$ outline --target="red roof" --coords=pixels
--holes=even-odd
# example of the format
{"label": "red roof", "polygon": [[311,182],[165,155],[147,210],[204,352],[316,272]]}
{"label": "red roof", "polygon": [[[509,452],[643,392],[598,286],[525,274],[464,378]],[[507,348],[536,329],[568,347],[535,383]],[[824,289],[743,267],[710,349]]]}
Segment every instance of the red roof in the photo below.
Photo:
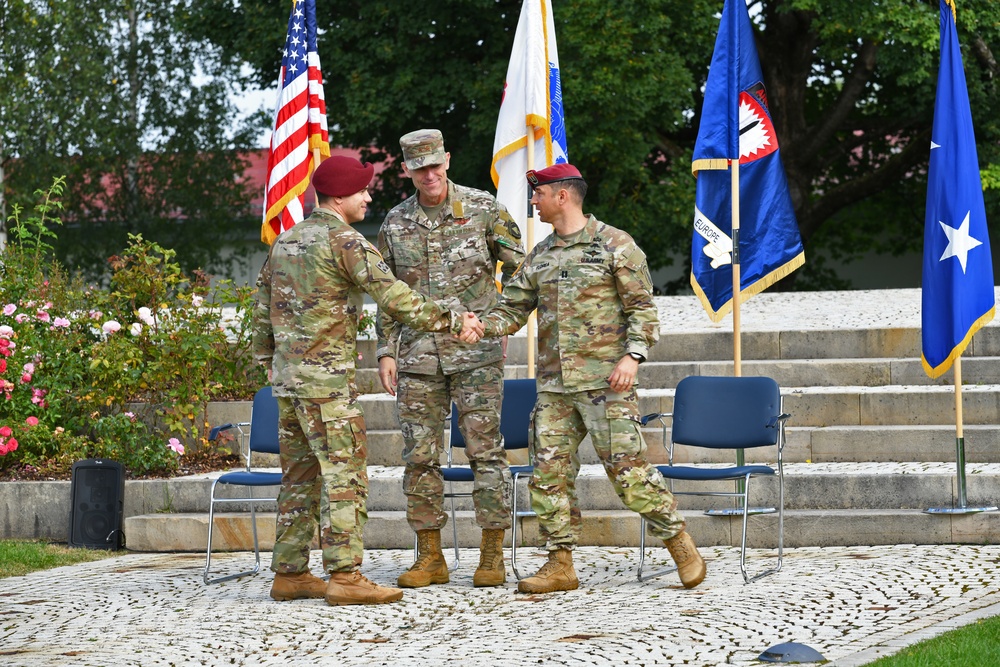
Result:
{"label": "red roof", "polygon": [[[255,194],[251,202],[251,207],[254,215],[263,216],[264,193],[268,156],[267,148],[248,152],[246,156],[250,164],[244,173],[244,180],[248,182],[251,189]],[[331,155],[344,155],[360,159],[361,153],[358,149],[339,147],[331,147]],[[310,184],[306,192],[304,212],[307,216],[311,211],[315,203],[315,192]],[[380,163],[374,163],[374,177],[373,181],[378,179],[380,173],[388,166],[385,161]]]}

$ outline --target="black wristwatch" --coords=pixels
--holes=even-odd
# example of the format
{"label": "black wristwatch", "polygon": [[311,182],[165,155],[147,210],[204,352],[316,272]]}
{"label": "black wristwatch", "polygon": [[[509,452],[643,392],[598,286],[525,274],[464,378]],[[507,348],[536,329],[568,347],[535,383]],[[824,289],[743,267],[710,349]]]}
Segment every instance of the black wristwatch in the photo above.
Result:
{"label": "black wristwatch", "polygon": [[638,353],[634,352],[630,352],[627,354],[640,363],[644,362],[646,358],[642,355]]}

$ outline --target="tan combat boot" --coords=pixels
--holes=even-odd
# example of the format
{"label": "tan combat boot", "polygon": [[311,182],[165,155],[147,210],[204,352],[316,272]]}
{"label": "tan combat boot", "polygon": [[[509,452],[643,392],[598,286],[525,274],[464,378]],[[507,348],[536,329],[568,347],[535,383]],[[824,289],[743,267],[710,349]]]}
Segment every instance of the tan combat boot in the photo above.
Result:
{"label": "tan combat boot", "polygon": [[473,579],[474,587],[491,587],[503,585],[506,580],[506,574],[502,547],[504,538],[504,529],[484,529],[482,533],[480,551],[480,562]]}
{"label": "tan combat boot", "polygon": [[680,579],[685,588],[693,588],[704,580],[706,573],[706,564],[700,555],[692,538],[686,531],[682,531],[671,539],[663,540],[677,566]]}
{"label": "tan combat boot", "polygon": [[549,551],[548,560],[534,576],[523,579],[518,583],[518,592],[525,593],[550,593],[548,592],[574,590],[578,588],[579,582],[573,566],[572,551],[567,549]]}
{"label": "tan combat boot", "polygon": [[279,601],[308,598],[323,598],[327,587],[326,582],[307,571],[302,573],[276,573],[270,592],[272,598]]}
{"label": "tan combat boot", "polygon": [[441,550],[441,537],[440,530],[422,530],[417,532],[417,546],[418,558],[412,566],[398,578],[397,585],[403,588],[417,588],[435,584],[448,583],[450,579],[447,564]]}
{"label": "tan combat boot", "polygon": [[328,605],[380,604],[398,601],[404,596],[401,589],[380,586],[369,580],[358,571],[332,572],[325,593],[325,598]]}

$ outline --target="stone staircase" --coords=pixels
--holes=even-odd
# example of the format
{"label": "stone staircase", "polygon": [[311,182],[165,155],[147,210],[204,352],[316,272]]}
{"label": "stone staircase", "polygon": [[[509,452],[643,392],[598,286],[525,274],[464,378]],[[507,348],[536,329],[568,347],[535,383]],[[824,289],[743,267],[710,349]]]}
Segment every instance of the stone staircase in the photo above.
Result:
{"label": "stone staircase", "polygon": [[[759,295],[743,306],[742,375],[771,375],[782,388],[785,412],[791,413],[785,457],[785,545],[790,547],[881,544],[1000,543],[1000,513],[927,514],[926,508],[954,507],[958,502],[955,433],[955,396],[951,373],[931,381],[920,366],[919,290]],[[660,297],[663,335],[640,371],[640,407],[643,413],[670,412],[674,385],[688,374],[729,375],[733,372],[731,318],[712,326],[692,297]],[[962,360],[967,506],[997,505],[1000,500],[1000,328],[989,326],[977,334]],[[202,551],[206,546],[208,478],[128,483],[125,530],[129,548],[144,551]],[[370,491],[365,541],[367,548],[410,548],[414,538],[405,520],[399,433],[394,416],[394,399],[380,392],[362,397],[368,426]],[[578,484],[584,517],[583,544],[636,546],[639,538],[639,518],[621,506],[586,440],[581,449],[582,468]],[[738,545],[741,527],[739,518],[704,515],[703,510],[727,506],[707,497],[678,496],[690,530],[700,545]],[[228,512],[217,516],[216,544],[221,551],[250,549],[249,514]],[[773,549],[777,515],[762,514],[751,517],[750,545]],[[461,547],[478,547],[479,535],[468,500],[458,503],[458,539]],[[507,376],[527,377],[525,337],[510,338]],[[754,480],[752,505],[767,508],[777,503],[777,485],[771,480]],[[645,429],[651,461],[666,463],[661,428]],[[274,512],[258,515],[258,530],[265,550],[272,545]],[[374,355],[365,351],[359,384],[375,386]],[[520,518],[525,545],[538,544],[535,518]],[[706,458],[682,449],[675,458],[681,461],[727,462],[726,455]],[[444,531],[446,545],[451,541],[451,526]],[[762,460],[748,450],[747,461]]]}

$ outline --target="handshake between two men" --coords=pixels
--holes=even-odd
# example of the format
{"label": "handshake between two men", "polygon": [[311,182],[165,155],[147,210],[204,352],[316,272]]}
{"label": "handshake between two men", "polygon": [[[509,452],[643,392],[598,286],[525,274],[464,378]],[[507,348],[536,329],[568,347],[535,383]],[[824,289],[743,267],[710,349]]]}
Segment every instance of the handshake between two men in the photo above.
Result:
{"label": "handshake between two men", "polygon": [[458,335],[459,339],[466,343],[473,344],[482,339],[485,332],[485,327],[478,317],[472,312],[464,312],[462,322],[462,330]]}

